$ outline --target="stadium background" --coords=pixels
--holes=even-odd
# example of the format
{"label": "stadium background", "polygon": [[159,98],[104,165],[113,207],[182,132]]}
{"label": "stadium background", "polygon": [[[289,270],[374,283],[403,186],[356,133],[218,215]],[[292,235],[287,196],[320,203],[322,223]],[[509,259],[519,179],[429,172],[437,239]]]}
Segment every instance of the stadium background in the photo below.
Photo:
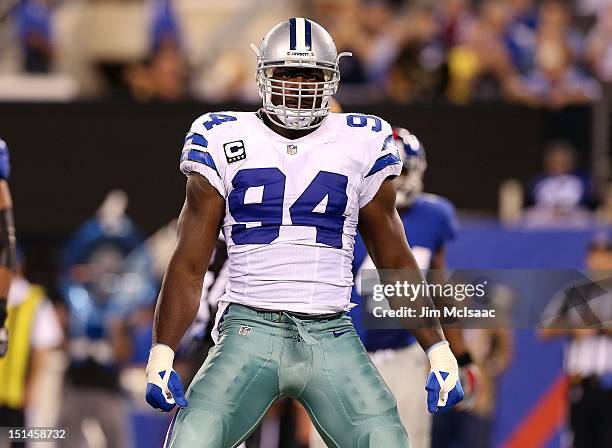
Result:
{"label": "stadium background", "polygon": [[[254,58],[247,44],[258,41],[273,24],[292,16],[311,17],[330,29],[341,51],[352,50],[357,61],[343,67],[344,82],[338,96],[344,110],[378,115],[415,133],[426,146],[429,166],[425,179],[426,191],[449,197],[458,208],[461,224],[459,236],[449,247],[448,260],[450,268],[584,268],[585,252],[592,237],[610,226],[608,171],[610,154],[608,81],[612,80],[612,9],[605,1],[545,2],[522,0],[361,1],[357,0],[290,1],[206,0],[99,1],[6,0],[0,4],[0,134],[11,150],[13,193],[19,241],[27,260],[27,278],[45,287],[58,307],[64,299],[58,283],[60,249],[80,225],[94,215],[110,189],[122,189],[129,197],[128,215],[146,237],[177,216],[183,201],[184,178],[176,168],[182,141],[191,121],[202,113],[221,110],[255,110],[258,102],[254,85]],[[564,446],[567,381],[562,372],[563,343],[541,342],[533,330],[516,330],[513,364],[500,380],[494,446],[523,448]],[[542,161],[549,141],[563,139],[575,147],[581,171],[589,174],[595,185],[586,218],[578,224],[558,219],[530,226],[523,218],[523,197],[529,197],[529,182],[543,170]],[[136,446],[157,446],[168,421],[133,398],[131,411]],[[552,85],[542,91],[529,89],[536,76],[546,76],[545,55],[561,58],[560,69],[576,72],[570,85]],[[129,364],[133,367],[144,361],[136,356]]]}

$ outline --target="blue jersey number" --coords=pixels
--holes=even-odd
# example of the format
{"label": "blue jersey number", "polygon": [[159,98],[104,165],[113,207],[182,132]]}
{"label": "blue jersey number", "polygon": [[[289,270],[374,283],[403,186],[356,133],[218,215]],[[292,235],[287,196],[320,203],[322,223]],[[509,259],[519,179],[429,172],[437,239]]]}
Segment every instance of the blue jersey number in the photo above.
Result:
{"label": "blue jersey number", "polygon": [[[249,227],[245,224],[236,224],[232,226],[232,238],[235,244],[266,244],[271,242],[279,236],[279,231],[282,220],[282,214],[285,183],[285,175],[277,168],[256,168],[240,170],[232,180],[233,189],[228,198],[229,211],[236,221],[242,222],[261,223],[256,227]],[[245,202],[247,190],[255,187],[261,188],[261,202],[249,203]]]}
{"label": "blue jersey number", "polygon": [[210,130],[213,126],[219,125],[225,122],[235,121],[238,119],[233,116],[222,114],[212,113],[209,115],[210,119],[202,124],[205,126],[206,130]]}
{"label": "blue jersey number", "polygon": [[[210,130],[213,126],[219,125],[225,122],[234,121],[238,119],[233,116],[222,114],[211,113],[209,116],[210,120],[203,122],[203,124],[206,130]],[[189,132],[186,137],[184,143],[186,144],[188,143],[193,145],[200,146],[207,148],[208,146],[208,141],[203,135],[193,132]]]}
{"label": "blue jersey number", "polygon": [[[229,211],[236,221],[257,224],[250,227],[245,224],[233,224],[232,229],[232,238],[235,244],[268,244],[279,236],[279,231],[282,224],[284,193],[286,177],[278,168],[256,168],[240,170],[232,181],[233,189],[228,198]],[[293,225],[308,226],[317,228],[316,242],[338,248],[342,248],[342,234],[345,218],[344,213],[348,200],[346,192],[349,179],[346,176],[324,171],[320,171],[299,198],[290,206],[289,211]],[[257,193],[262,199],[257,202],[245,202],[248,188],[261,188]]]}
{"label": "blue jersey number", "polygon": [[[317,231],[316,241],[336,248],[342,248],[342,234],[345,218],[343,214],[347,204],[348,198],[346,193],[348,181],[346,176],[321,170],[302,194],[289,209],[293,225],[309,226],[316,227]],[[325,207],[323,212],[314,210],[321,204]],[[327,198],[327,204],[321,203]]]}
{"label": "blue jersey number", "polygon": [[378,117],[369,115],[355,115],[351,114],[346,116],[347,122],[348,127],[364,127],[368,125],[368,120],[373,121],[372,131],[377,132],[382,131],[382,122]]}

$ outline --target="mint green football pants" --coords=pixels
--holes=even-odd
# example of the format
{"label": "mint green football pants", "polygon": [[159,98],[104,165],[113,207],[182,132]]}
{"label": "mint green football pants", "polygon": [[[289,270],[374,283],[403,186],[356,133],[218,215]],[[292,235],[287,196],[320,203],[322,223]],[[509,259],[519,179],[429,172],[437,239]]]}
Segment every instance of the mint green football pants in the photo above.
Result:
{"label": "mint green football pants", "polygon": [[299,317],[287,313],[260,311],[232,303],[226,311],[219,326],[220,342],[214,346],[187,391],[188,406],[178,411],[168,432],[167,445],[173,448],[233,448],[241,444],[254,430],[272,403],[281,396],[292,397],[302,403],[328,447],[349,448],[409,448],[408,436],[399,418],[395,399],[374,366],[356,334],[350,318],[343,314],[327,318]]}

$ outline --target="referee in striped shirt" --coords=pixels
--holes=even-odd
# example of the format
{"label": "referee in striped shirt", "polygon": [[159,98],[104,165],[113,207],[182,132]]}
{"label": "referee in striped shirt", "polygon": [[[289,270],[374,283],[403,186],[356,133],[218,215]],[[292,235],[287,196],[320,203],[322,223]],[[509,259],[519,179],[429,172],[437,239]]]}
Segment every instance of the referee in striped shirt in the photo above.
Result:
{"label": "referee in striped shirt", "polygon": [[608,238],[596,237],[587,250],[586,262],[592,282],[573,287],[566,291],[550,304],[545,313],[545,328],[539,331],[543,338],[568,337],[565,351],[564,368],[570,380],[571,384],[568,396],[570,413],[570,425],[573,435],[573,448],[612,448],[612,244]]}

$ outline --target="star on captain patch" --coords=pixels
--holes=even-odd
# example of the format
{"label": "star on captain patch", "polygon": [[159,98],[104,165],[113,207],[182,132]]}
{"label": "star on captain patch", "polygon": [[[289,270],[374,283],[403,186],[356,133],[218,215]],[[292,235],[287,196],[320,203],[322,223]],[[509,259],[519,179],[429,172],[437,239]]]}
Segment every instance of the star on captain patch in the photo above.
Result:
{"label": "star on captain patch", "polygon": [[293,144],[288,144],[287,147],[287,153],[290,155],[296,155],[297,153],[297,145]]}

